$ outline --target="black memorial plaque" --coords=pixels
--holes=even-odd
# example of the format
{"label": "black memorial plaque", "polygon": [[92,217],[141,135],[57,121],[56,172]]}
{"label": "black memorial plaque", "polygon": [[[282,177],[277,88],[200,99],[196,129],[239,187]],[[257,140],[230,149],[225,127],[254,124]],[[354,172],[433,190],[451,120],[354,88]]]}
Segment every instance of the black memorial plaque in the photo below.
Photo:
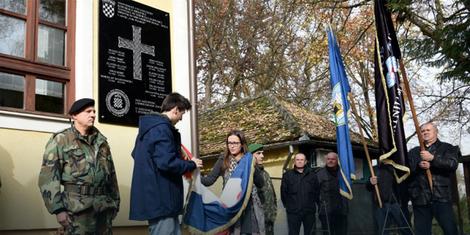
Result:
{"label": "black memorial plaque", "polygon": [[99,7],[99,66],[98,70],[99,76],[99,87],[98,114],[100,122],[131,126],[138,126],[138,120],[139,116],[156,111],[160,111],[161,104],[166,95],[172,92],[171,70],[169,14],[160,10],[132,1],[118,0],[100,0]]}

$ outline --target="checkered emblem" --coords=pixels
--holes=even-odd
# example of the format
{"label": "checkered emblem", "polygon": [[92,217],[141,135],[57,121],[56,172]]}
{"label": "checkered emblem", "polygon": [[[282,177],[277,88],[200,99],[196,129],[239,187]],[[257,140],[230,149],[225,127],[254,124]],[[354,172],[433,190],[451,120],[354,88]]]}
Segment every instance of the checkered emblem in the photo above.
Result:
{"label": "checkered emblem", "polygon": [[114,116],[121,117],[128,113],[131,104],[130,103],[129,97],[124,93],[124,91],[118,89],[114,89],[110,91],[109,91],[107,95],[105,100],[107,109],[111,112]]}
{"label": "checkered emblem", "polygon": [[112,0],[102,0],[102,11],[105,16],[109,18],[112,18],[114,16],[115,12],[115,8],[116,2]]}

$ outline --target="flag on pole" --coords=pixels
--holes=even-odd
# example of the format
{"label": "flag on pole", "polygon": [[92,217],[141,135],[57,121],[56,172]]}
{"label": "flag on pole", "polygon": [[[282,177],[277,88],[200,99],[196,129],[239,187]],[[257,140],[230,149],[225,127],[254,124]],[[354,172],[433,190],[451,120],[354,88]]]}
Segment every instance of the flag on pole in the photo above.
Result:
{"label": "flag on pole", "polygon": [[191,234],[215,234],[225,230],[234,224],[240,217],[249,201],[253,185],[254,163],[251,153],[246,153],[241,159],[229,178],[226,183],[220,196],[216,195],[201,183],[201,176],[198,169],[194,170],[188,201],[183,218],[183,222],[188,228]]}
{"label": "flag on pole", "polygon": [[350,108],[349,103],[347,98],[350,91],[351,90],[347,79],[341,55],[335,36],[330,27],[328,31],[329,60],[330,64],[330,74],[332,90],[332,96],[336,129],[337,145],[338,161],[340,169],[339,176],[340,194],[349,199],[353,198],[352,189],[352,183],[351,179],[355,179],[355,166],[353,157],[348,124],[348,115]]}
{"label": "flag on pole", "polygon": [[390,13],[385,5],[386,0],[375,0],[375,9],[376,29],[377,33],[376,37],[375,58],[375,90],[378,130],[378,134],[380,153],[380,161],[386,164],[392,165],[395,169],[395,176],[398,183],[404,180],[411,173],[407,165],[407,153],[406,140],[403,125],[403,117],[405,109],[403,95],[403,91],[400,85],[400,80],[398,72],[398,60],[401,59],[401,55],[395,31],[393,25]]}

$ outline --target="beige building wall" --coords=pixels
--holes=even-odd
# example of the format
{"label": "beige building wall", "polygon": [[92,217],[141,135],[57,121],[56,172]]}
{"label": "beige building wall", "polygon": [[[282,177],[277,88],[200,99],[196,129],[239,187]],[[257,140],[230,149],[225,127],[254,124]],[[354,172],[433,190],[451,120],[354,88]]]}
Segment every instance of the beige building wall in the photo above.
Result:
{"label": "beige building wall", "polygon": [[[2,183],[0,190],[0,234],[52,234],[53,229],[58,227],[55,216],[49,214],[44,206],[37,184],[45,144],[54,132],[67,128],[69,124],[67,119],[59,118],[52,118],[7,112],[0,112],[0,175]],[[98,0],[77,0],[76,59],[76,98],[91,97],[96,100],[98,96],[98,66],[97,48],[98,36]],[[120,211],[114,223],[117,229],[114,234],[146,234],[145,227],[126,228],[126,226],[142,225],[146,223],[128,220],[131,181],[133,164],[130,154],[132,150],[137,132],[137,128],[98,123],[97,119],[95,125],[108,139],[115,164],[119,184],[121,199]],[[164,0],[137,0],[139,2],[170,13],[171,45],[173,90],[178,92],[189,98],[189,76],[187,12],[187,1],[181,0],[170,1]],[[185,115],[183,121],[176,126],[182,134],[183,144],[190,148],[190,132],[189,115]]]}
{"label": "beige building wall", "polygon": [[[284,163],[287,159],[289,154],[289,149],[290,148],[286,147],[285,148],[274,150],[276,151],[265,151],[264,163],[263,163],[265,170],[269,173],[272,178],[282,178],[282,174],[283,174],[282,170]],[[296,146],[293,151],[294,153],[298,151]],[[290,164],[289,164],[288,168],[292,165]],[[292,159],[291,162],[292,164]]]}

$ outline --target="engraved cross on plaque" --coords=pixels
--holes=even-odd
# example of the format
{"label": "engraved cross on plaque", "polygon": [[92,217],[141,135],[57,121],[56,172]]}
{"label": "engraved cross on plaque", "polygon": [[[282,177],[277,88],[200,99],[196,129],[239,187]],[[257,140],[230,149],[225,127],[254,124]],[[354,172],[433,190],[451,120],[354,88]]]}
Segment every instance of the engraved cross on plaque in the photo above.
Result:
{"label": "engraved cross on plaque", "polygon": [[136,26],[132,25],[133,39],[131,40],[125,39],[121,37],[118,37],[118,47],[128,49],[133,51],[133,76],[135,80],[142,80],[142,67],[141,54],[144,53],[150,55],[155,56],[155,47],[147,45],[141,43],[141,27]]}

